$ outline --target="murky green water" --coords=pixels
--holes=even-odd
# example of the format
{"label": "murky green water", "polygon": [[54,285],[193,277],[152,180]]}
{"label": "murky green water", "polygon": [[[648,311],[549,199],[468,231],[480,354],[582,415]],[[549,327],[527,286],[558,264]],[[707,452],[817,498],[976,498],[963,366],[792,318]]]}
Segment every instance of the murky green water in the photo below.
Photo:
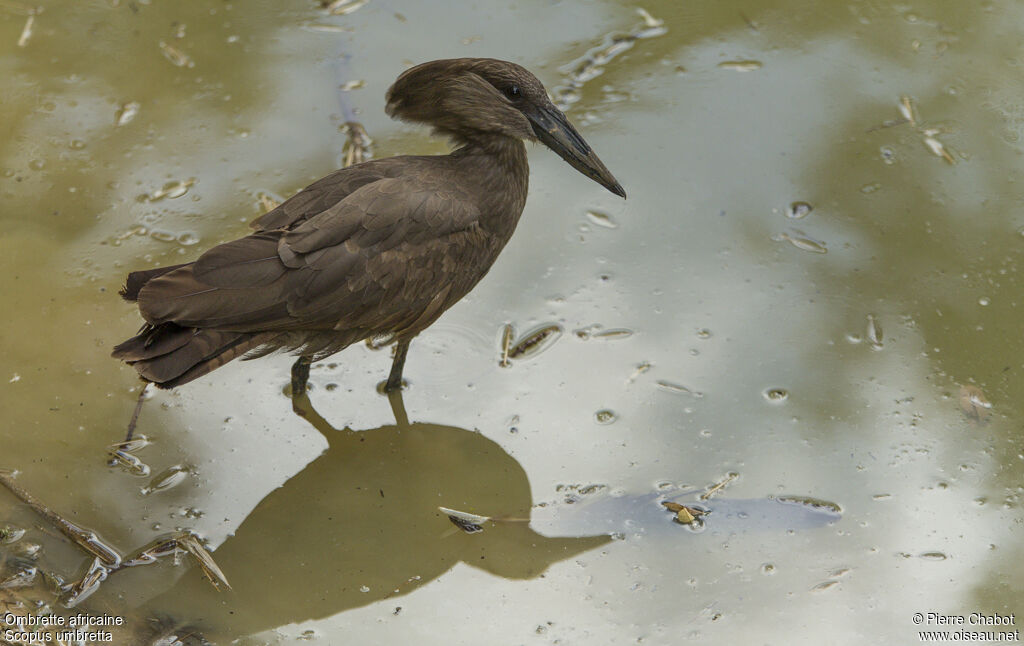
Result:
{"label": "murky green water", "polygon": [[[0,467],[18,469],[18,484],[126,554],[169,532],[189,528],[206,539],[234,590],[216,593],[188,560],[116,572],[79,610],[197,625],[219,643],[279,644],[306,637],[322,643],[672,644],[677,643],[916,643],[915,613],[1024,615],[1021,493],[1024,481],[1021,203],[1024,7],[1015,2],[644,3],[664,34],[628,2],[423,3],[373,0],[344,15],[330,15],[312,2],[254,6],[227,2],[44,2],[35,7],[0,1],[0,252],[6,308],[0,365]],[[383,112],[383,93],[410,63],[454,55],[512,58],[534,71],[570,107],[569,114],[630,195],[622,203],[539,146],[531,147],[531,196],[518,232],[485,281],[414,343],[406,369],[408,423],[399,422],[375,387],[388,373],[388,354],[355,347],[313,368],[311,400],[323,419],[313,424],[290,411],[287,356],[235,364],[146,404],[139,429],[154,442],[137,454],[153,469],[145,478],[105,466],[104,448],[122,435],[139,386],[133,371],[108,358],[111,346],[136,330],[138,316],[115,296],[127,270],[185,261],[217,242],[243,235],[262,195],[285,197],[340,164],[342,104],[366,126],[377,156],[447,150],[423,130],[390,122]],[[4,551],[38,542],[38,565],[78,579],[90,559],[3,492],[0,520],[30,529]],[[565,330],[543,352],[498,366],[505,324],[519,335],[555,323]],[[701,532],[682,527],[659,503],[662,498],[712,509]],[[437,507],[496,517],[479,534],[464,534]],[[838,503],[842,518],[774,499],[788,494]],[[143,495],[155,475],[178,465],[187,473],[177,486]],[[604,63],[576,90],[571,75],[589,55]],[[738,473],[705,502],[698,495]],[[22,596],[59,605],[33,587]]]}

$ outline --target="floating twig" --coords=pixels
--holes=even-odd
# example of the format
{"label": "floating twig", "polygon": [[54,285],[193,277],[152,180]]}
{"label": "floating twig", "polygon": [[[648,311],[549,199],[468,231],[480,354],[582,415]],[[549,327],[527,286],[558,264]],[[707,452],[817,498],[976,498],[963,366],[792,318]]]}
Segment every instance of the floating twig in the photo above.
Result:
{"label": "floating twig", "polygon": [[703,494],[700,496],[700,500],[707,500],[716,494],[734,480],[740,476],[737,472],[732,472],[727,474],[726,478],[714,485]]}

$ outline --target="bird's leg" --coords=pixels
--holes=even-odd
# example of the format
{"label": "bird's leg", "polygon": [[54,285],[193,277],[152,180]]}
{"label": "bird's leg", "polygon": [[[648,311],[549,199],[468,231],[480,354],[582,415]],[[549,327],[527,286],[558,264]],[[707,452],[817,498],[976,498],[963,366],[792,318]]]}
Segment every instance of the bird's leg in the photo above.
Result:
{"label": "bird's leg", "polygon": [[386,392],[396,423],[399,428],[405,428],[409,427],[409,423],[408,416],[405,409],[401,388]]}
{"label": "bird's leg", "polygon": [[123,443],[127,443],[132,440],[144,400],[151,382],[146,382],[140,390],[136,404],[128,425],[126,436]]}
{"label": "bird's leg", "polygon": [[309,374],[312,361],[312,356],[302,355],[296,361],[293,365],[291,371],[291,394],[293,399],[300,397],[306,393]]}
{"label": "bird's leg", "polygon": [[402,388],[402,374],[411,339],[401,339],[397,344],[395,348],[393,362],[389,377],[384,388],[385,392],[393,392]]}
{"label": "bird's leg", "polygon": [[291,375],[291,398],[293,411],[300,416],[305,417],[307,412],[303,404],[310,405],[307,392],[310,367],[312,363],[312,357],[307,355],[301,355],[292,366]]}

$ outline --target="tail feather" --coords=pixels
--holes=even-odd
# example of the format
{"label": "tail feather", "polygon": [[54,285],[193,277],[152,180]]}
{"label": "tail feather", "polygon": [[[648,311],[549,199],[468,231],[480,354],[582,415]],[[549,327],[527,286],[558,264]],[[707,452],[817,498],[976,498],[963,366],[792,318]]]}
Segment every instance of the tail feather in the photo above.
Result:
{"label": "tail feather", "polygon": [[275,335],[271,333],[257,334],[181,327],[170,322],[154,326],[147,326],[136,336],[116,346],[112,355],[132,365],[142,378],[162,388],[172,388],[190,381],[206,374],[218,367],[270,341]]}
{"label": "tail feather", "polygon": [[170,266],[141,271],[131,272],[127,277],[125,286],[119,292],[124,299],[132,302],[137,301],[139,293],[145,284],[151,280],[162,275],[192,263],[184,263]]}
{"label": "tail feather", "polygon": [[115,346],[111,356],[125,361],[132,362],[149,359],[170,353],[187,344],[198,331],[194,328],[185,328],[172,323],[165,323],[154,326],[148,325],[144,326],[138,335],[127,340]]}
{"label": "tail feather", "polygon": [[239,338],[220,348],[216,354],[196,364],[180,375],[172,379],[156,384],[159,388],[173,388],[203,376],[234,359],[242,356],[271,340],[276,335],[272,333],[254,334],[236,334]]}

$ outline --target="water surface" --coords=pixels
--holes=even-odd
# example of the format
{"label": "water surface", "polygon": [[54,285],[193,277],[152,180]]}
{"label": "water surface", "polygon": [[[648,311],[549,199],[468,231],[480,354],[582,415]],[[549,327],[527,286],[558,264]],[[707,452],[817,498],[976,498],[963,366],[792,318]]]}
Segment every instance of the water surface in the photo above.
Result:
{"label": "water surface", "polygon": [[[168,532],[188,528],[205,538],[234,589],[215,593],[188,561],[118,572],[82,608],[140,619],[155,613],[200,625],[210,639],[274,645],[307,637],[325,643],[908,643],[918,640],[914,612],[1021,614],[1022,373],[1020,176],[1024,107],[1019,36],[1024,10],[1017,2],[644,3],[595,2],[423,3],[374,0],[338,16],[310,3],[43,2],[36,9],[0,3],[0,184],[5,321],[2,331],[0,466],[19,469],[18,482],[53,508],[127,553]],[[288,356],[231,364],[202,380],[147,401],[139,428],[153,443],[138,454],[153,470],[146,478],[106,466],[102,449],[122,435],[139,385],[133,371],[108,358],[111,346],[135,331],[138,315],[115,295],[127,271],[189,260],[212,245],[244,234],[264,195],[281,199],[339,165],[344,138],[339,124],[355,115],[374,139],[374,155],[445,152],[446,143],[383,115],[383,91],[408,64],[454,55],[512,58],[537,73],[630,194],[623,203],[540,146],[531,146],[531,196],[517,233],[484,282],[415,342],[406,365],[405,423],[375,390],[390,366],[387,352],[355,347],[313,368],[311,399],[323,422],[294,415],[287,397]],[[22,540],[43,544],[39,562],[73,580],[85,571],[88,558],[4,494],[0,519],[30,529]],[[499,366],[505,325],[519,336],[548,324],[564,331],[542,351]],[[711,507],[702,532],[680,526],[660,504],[662,498]],[[438,505],[495,518],[479,534],[464,534],[437,510]],[[779,504],[778,496],[810,497],[839,505],[840,516]],[[154,475],[178,465],[188,474],[175,487],[143,495]],[[729,480],[703,504],[698,495]]]}

